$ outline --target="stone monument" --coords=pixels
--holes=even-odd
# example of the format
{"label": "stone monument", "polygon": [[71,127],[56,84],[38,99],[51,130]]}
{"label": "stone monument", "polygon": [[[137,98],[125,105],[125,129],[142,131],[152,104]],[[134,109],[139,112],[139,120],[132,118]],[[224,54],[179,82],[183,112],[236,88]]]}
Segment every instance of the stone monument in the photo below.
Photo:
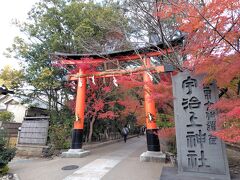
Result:
{"label": "stone monument", "polygon": [[[173,77],[174,114],[176,130],[177,150],[178,171],[175,175],[175,179],[177,175],[179,179],[199,179],[228,180],[230,179],[228,163],[225,148],[225,144],[217,137],[213,136],[211,132],[216,130],[216,124],[217,112],[209,106],[218,100],[218,91],[215,83],[205,86],[202,83],[203,76],[194,76],[187,72],[183,72]],[[163,174],[163,176],[167,177],[167,173]],[[168,177],[167,179],[172,179]]]}

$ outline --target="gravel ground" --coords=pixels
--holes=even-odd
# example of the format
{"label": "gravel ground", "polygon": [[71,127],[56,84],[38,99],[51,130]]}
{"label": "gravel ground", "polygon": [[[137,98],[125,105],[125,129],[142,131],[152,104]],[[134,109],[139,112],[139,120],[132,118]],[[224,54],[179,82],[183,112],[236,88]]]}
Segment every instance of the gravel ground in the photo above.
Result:
{"label": "gravel ground", "polygon": [[10,173],[2,177],[0,177],[0,180],[19,180],[18,176],[16,174],[12,174]]}
{"label": "gravel ground", "polygon": [[240,180],[240,149],[236,150],[237,149],[227,148],[227,153],[229,164],[230,174],[232,179],[235,180]]}
{"label": "gravel ground", "polygon": [[[227,153],[229,166],[231,178],[233,180],[240,180],[240,148],[229,147],[228,145],[227,149]],[[9,173],[11,174],[1,177],[0,176],[0,180],[19,180],[18,176],[15,174],[13,174]]]}

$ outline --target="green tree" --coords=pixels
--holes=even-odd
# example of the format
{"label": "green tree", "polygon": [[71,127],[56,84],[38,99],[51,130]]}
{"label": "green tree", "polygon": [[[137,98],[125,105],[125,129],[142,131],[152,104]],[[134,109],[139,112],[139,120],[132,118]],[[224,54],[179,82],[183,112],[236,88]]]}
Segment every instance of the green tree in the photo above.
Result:
{"label": "green tree", "polygon": [[11,89],[15,89],[21,86],[22,86],[22,85],[24,81],[24,76],[21,70],[16,70],[11,68],[11,66],[5,66],[4,68],[0,70],[0,85],[4,84],[7,88]]}
{"label": "green tree", "polygon": [[[67,88],[63,82],[67,72],[59,67],[56,63],[51,61],[51,56],[53,52],[80,53],[96,53],[114,50],[119,50],[128,46],[124,42],[125,37],[123,32],[126,28],[127,22],[119,9],[111,3],[111,5],[103,4],[105,5],[95,4],[91,2],[85,3],[82,1],[70,0],[41,0],[40,2],[36,3],[28,14],[28,21],[22,24],[17,22],[15,23],[28,38],[16,37],[12,47],[8,49],[9,55],[13,55],[18,59],[22,60],[24,65],[24,73],[26,82],[30,85],[34,87],[30,94],[28,91],[28,96],[32,98],[44,101],[48,104],[51,120],[50,125],[58,123],[62,124],[69,123],[72,119],[60,115],[61,109],[66,106],[66,101],[68,101],[72,92]],[[58,119],[57,123],[52,119]]]}
{"label": "green tree", "polygon": [[64,100],[68,99],[67,95],[67,91],[62,82],[66,73],[58,67],[54,67],[52,60],[51,62],[50,54],[56,51],[72,53],[101,52],[111,50],[117,50],[125,46],[121,43],[124,38],[122,31],[124,31],[123,25],[124,27],[126,21],[119,10],[115,6],[101,5],[90,3],[85,3],[80,1],[52,0],[43,0],[35,4],[28,16],[29,21],[22,24],[17,23],[18,27],[27,35],[28,41],[16,36],[13,46],[7,50],[11,53],[9,54],[14,54],[18,59],[22,59],[25,64],[24,72],[27,83],[36,88],[31,95],[35,98],[44,99],[41,97],[46,95],[50,111],[51,109],[58,111],[59,105],[64,105]]}

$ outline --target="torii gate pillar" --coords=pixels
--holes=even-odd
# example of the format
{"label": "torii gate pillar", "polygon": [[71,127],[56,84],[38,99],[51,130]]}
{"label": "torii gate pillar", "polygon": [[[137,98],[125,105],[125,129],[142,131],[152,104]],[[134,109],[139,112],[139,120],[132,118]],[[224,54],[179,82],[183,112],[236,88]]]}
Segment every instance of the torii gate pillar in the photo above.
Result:
{"label": "torii gate pillar", "polygon": [[[83,132],[84,122],[84,112],[85,108],[86,90],[86,78],[80,78],[78,79],[77,92],[76,99],[75,114],[76,118],[74,122],[74,126],[72,134],[72,143],[71,148],[74,149],[81,149],[82,147]],[[84,73],[83,72],[80,68],[79,73],[80,74]]]}
{"label": "torii gate pillar", "polygon": [[[147,147],[148,151],[155,151],[159,152],[160,150],[160,146],[158,137],[157,132],[158,131],[156,123],[156,112],[155,103],[151,96],[151,89],[150,85],[152,84],[152,81],[149,76],[147,71],[145,71],[143,75],[144,87],[144,101],[146,122],[146,126],[147,130],[146,129]],[[150,60],[148,57],[145,61],[145,65],[146,67],[150,67]]]}
{"label": "torii gate pillar", "polygon": [[[74,122],[74,125],[72,133],[72,139],[71,150],[70,148],[67,152],[63,152],[62,154],[62,157],[71,158],[83,157],[89,155],[90,151],[86,151],[82,149],[84,121],[85,100],[86,98],[86,77],[84,77],[78,79],[77,91],[76,102],[75,112],[76,118]],[[79,74],[83,74],[84,73],[80,68],[79,70]]]}
{"label": "torii gate pillar", "polygon": [[[157,134],[158,128],[157,130],[156,119],[156,110],[155,103],[151,96],[151,85],[152,81],[147,71],[144,71],[143,77],[144,85],[144,103],[145,111],[146,123],[147,131],[146,129],[147,147],[147,152],[142,153],[140,156],[140,161],[150,162],[148,161],[157,162],[165,162],[166,156],[166,155],[161,152],[160,151],[160,146],[159,139]],[[150,63],[150,58],[146,58],[144,63],[147,68],[151,66]]]}

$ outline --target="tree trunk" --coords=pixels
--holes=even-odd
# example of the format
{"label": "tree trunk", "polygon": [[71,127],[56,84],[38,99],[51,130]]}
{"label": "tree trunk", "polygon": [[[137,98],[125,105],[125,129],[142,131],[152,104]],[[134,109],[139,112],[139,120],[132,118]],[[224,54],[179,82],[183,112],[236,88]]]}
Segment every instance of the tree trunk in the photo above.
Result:
{"label": "tree trunk", "polygon": [[88,138],[88,142],[91,142],[92,141],[93,127],[94,123],[96,119],[96,115],[93,115],[91,122],[90,120],[89,134]]}
{"label": "tree trunk", "polygon": [[107,127],[104,131],[104,135],[105,135],[107,141],[109,139],[108,130],[108,129]]}
{"label": "tree trunk", "polygon": [[85,141],[86,142],[88,142],[88,136],[86,134]]}

